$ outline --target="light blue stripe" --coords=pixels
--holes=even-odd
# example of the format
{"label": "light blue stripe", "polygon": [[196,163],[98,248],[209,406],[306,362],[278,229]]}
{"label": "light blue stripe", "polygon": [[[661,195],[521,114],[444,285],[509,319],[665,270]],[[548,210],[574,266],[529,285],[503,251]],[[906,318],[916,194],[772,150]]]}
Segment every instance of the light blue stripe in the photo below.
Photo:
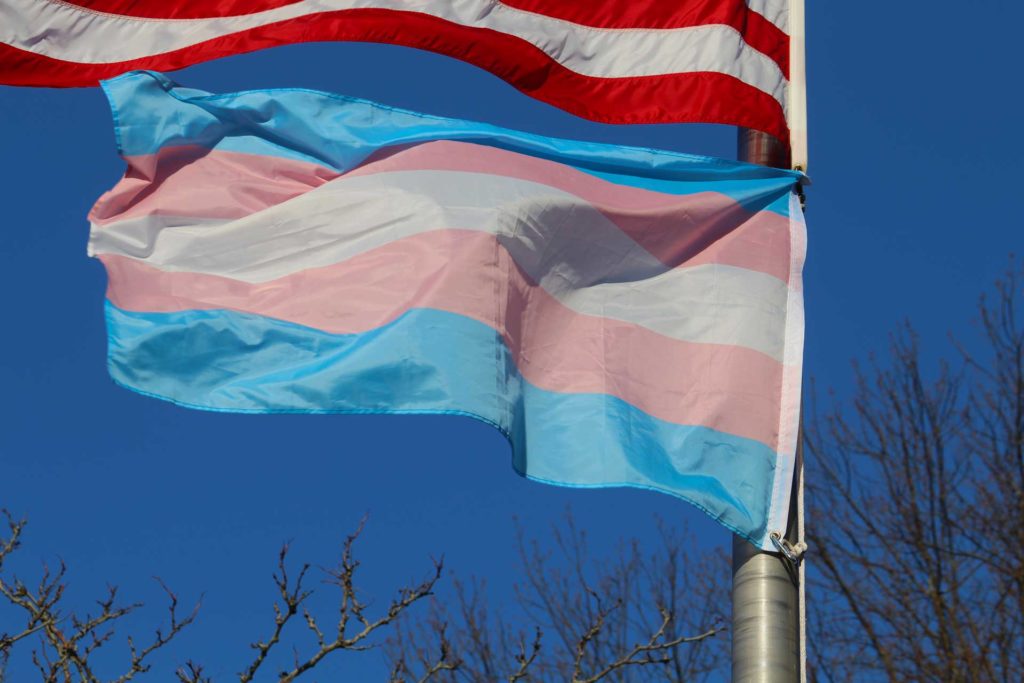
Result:
{"label": "light blue stripe", "polygon": [[341,171],[352,169],[377,150],[385,147],[442,139],[469,141],[553,160],[619,184],[673,194],[713,191],[727,194],[751,210],[767,209],[788,215],[788,201],[782,201],[803,174],[714,158],[650,149],[561,139],[516,131],[482,123],[427,115],[393,108],[367,101],[303,89],[259,90],[217,95],[177,86],[161,74],[135,71],[102,83],[113,110],[120,153],[127,156],[154,153],[164,147],[190,144],[230,151],[284,157],[317,163]]}
{"label": "light blue stripe", "polygon": [[664,491],[691,502],[738,533],[759,544],[763,539],[776,454],[760,442],[701,427],[664,422],[617,398],[598,394],[563,394],[539,389],[522,379],[502,339],[492,328],[463,316],[430,309],[414,309],[389,325],[361,334],[336,335],[265,317],[221,310],[150,313],[126,312],[108,302],[109,368],[114,381],[133,390],[193,408],[233,412],[366,413],[465,414],[492,424],[510,439],[515,471],[528,477],[558,485],[593,487],[630,486]]}

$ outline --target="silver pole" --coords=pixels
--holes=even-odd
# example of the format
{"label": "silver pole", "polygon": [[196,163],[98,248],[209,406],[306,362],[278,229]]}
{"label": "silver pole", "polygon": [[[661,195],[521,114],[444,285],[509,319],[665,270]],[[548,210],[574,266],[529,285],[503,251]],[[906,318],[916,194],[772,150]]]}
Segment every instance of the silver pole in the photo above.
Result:
{"label": "silver pole", "polygon": [[[800,683],[802,678],[800,616],[800,574],[781,555],[762,551],[738,536],[733,536],[732,640],[732,683]],[[747,129],[739,129],[738,156],[740,160],[768,166],[789,168],[789,148],[771,135]],[[787,538],[794,544],[798,541],[799,507],[795,488],[791,500],[790,523]],[[799,463],[802,456],[798,445],[798,477],[801,470]]]}

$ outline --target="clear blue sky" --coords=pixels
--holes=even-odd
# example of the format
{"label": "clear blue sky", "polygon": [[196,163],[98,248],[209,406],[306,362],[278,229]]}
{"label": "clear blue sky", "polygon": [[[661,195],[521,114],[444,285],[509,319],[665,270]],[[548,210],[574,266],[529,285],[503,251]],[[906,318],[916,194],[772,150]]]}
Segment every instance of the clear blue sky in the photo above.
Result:
{"label": "clear blue sky", "polygon": [[[505,600],[517,575],[512,516],[540,534],[569,506],[600,547],[632,533],[653,546],[653,515],[687,521],[707,546],[728,543],[728,535],[681,501],[642,491],[576,491],[527,482],[512,473],[507,445],[499,434],[477,421],[457,417],[239,416],[188,411],[114,387],[104,365],[103,269],[85,255],[88,207],[121,176],[106,103],[97,89],[53,90],[0,88],[0,202],[3,209],[0,278],[5,322],[0,339],[0,504],[31,519],[22,568],[61,556],[71,565],[70,597],[84,606],[110,581],[121,584],[126,599],[156,599],[150,577],[157,573],[187,601],[206,593],[202,617],[152,680],[170,680],[172,667],[187,657],[199,659],[218,680],[227,680],[270,624],[271,569],[282,540],[294,539],[294,557],[326,565],[364,511],[372,514],[361,548],[369,594],[383,604],[393,587],[426,571],[431,554],[443,554],[456,574],[486,576],[495,601]],[[807,377],[844,395],[851,385],[850,359],[885,349],[887,333],[905,317],[913,320],[928,343],[944,349],[950,331],[968,337],[976,297],[1005,266],[1010,251],[1024,252],[1024,226],[1019,203],[1023,149],[1019,37],[1024,11],[1018,2],[849,3],[808,0],[811,186],[808,190],[810,247],[807,271]],[[481,120],[553,135],[653,146],[728,157],[734,156],[734,129],[708,126],[606,126],[583,121],[531,100],[487,73],[444,57],[396,47],[354,44],[318,44],[286,47],[197,66],[172,75],[182,84],[213,91],[304,85],[427,112]],[[380,661],[372,654],[340,661],[350,680],[384,680]],[[146,628],[162,615],[156,608],[134,624]],[[11,613],[0,609],[0,632],[7,630]]]}

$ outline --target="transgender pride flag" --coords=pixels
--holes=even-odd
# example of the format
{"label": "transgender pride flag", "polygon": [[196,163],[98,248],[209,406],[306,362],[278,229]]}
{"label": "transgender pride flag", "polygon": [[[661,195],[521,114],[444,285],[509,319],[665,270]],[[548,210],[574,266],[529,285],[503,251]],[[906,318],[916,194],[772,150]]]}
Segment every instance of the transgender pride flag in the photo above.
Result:
{"label": "transgender pride flag", "polygon": [[803,331],[801,280],[805,232],[794,190],[801,177],[796,173],[661,151],[561,140],[471,122],[428,116],[309,90],[268,90],[216,95],[177,86],[158,73],[134,72],[104,83],[113,108],[119,149],[129,166],[125,178],[99,200],[91,214],[90,250],[108,269],[109,368],[114,381],[136,391],[194,408],[239,412],[376,413],[446,413],[474,416],[508,436],[516,471],[536,480],[570,486],[633,486],[660,490],[690,501],[728,527],[768,549],[770,532],[785,530],[797,437]]}

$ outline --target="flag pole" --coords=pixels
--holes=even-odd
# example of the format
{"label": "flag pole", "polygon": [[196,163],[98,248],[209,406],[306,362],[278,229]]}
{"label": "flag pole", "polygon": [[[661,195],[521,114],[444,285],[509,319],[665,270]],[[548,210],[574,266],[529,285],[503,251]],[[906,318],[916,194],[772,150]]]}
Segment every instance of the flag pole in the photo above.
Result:
{"label": "flag pole", "polygon": [[[733,535],[732,551],[732,682],[737,683],[799,683],[803,681],[801,598],[801,571],[779,553],[762,551],[741,537]],[[762,165],[786,168],[790,166],[790,150],[780,140],[762,132],[741,128],[738,132],[738,159]],[[785,537],[794,547],[801,539],[800,519],[802,514],[798,483],[802,473],[802,450],[798,440],[793,493],[790,500],[789,528]]]}
{"label": "flag pole", "polygon": [[[737,683],[803,683],[806,679],[804,568],[802,562],[796,565],[781,554],[762,551],[741,537],[733,535],[732,644],[732,682]],[[739,160],[762,165],[807,171],[807,135],[804,0],[789,0],[788,31],[790,38],[790,66],[787,115],[790,132],[790,146],[767,134],[749,129],[739,129],[737,151]],[[803,459],[801,427],[797,445],[794,482],[790,503],[789,527],[785,536],[791,547],[799,547],[803,542]]]}
{"label": "flag pole", "polygon": [[[763,551],[735,534],[732,540],[732,683],[802,683],[806,680],[805,661],[804,567],[779,553]],[[790,502],[789,525],[785,537],[791,548],[802,547],[803,535],[803,498],[802,491],[803,463],[802,429],[797,445],[795,474]]]}

